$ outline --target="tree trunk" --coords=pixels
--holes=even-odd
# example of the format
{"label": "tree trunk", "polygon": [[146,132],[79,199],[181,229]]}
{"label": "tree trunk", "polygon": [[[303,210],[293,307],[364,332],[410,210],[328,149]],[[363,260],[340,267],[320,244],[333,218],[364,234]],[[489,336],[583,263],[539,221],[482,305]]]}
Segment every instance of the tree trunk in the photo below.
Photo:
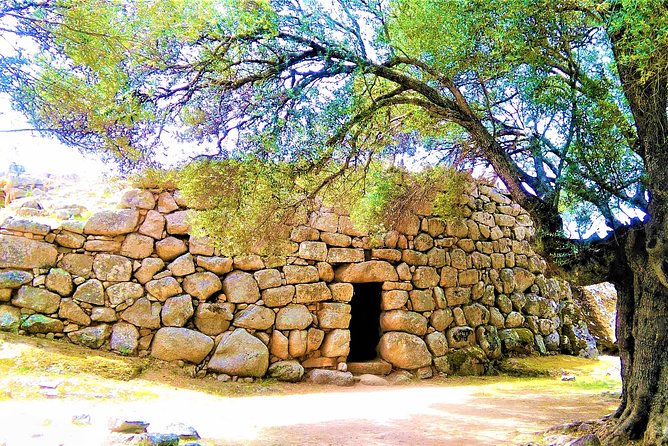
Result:
{"label": "tree trunk", "polygon": [[617,319],[617,332],[622,368],[623,389],[621,404],[615,416],[617,422],[609,437],[605,439],[607,444],[621,445],[626,444],[629,439],[641,439],[645,445],[668,445],[668,291],[652,273],[648,274],[648,256],[646,250],[645,230],[641,229],[629,234],[626,245],[627,253],[632,281],[622,279],[626,272],[620,271],[614,282],[618,290]]}

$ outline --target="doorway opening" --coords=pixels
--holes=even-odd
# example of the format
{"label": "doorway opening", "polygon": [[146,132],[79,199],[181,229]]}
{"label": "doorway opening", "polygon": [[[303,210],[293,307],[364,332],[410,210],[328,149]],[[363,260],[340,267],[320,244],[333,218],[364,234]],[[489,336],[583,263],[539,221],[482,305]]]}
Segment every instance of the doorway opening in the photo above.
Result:
{"label": "doorway opening", "polygon": [[351,319],[349,327],[351,336],[350,347],[350,352],[348,356],[348,362],[361,362],[376,359],[378,355],[377,348],[381,335],[380,323],[382,283],[361,283],[359,284],[353,284],[354,292],[351,302]]}

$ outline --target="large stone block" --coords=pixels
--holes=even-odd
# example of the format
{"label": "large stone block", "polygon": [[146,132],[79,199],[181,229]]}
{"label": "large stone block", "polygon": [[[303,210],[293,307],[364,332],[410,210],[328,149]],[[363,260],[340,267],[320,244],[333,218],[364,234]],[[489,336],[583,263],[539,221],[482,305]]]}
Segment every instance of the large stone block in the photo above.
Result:
{"label": "large stone block", "polygon": [[90,279],[78,286],[73,296],[75,300],[95,305],[104,305],[105,301],[104,296],[104,289],[102,283],[96,279]]}
{"label": "large stone block", "polygon": [[396,270],[389,262],[373,260],[364,262],[351,264],[342,266],[336,269],[335,274],[335,280],[340,282],[359,283],[398,281],[399,279]]}
{"label": "large stone block", "polygon": [[157,331],[153,339],[151,350],[151,355],[156,358],[167,361],[183,360],[195,364],[201,363],[211,351],[214,346],[214,342],[210,337],[196,331],[177,327],[164,327]]}
{"label": "large stone block", "polygon": [[184,241],[173,237],[168,237],[164,239],[159,241],[155,244],[155,248],[156,252],[161,259],[165,261],[169,261],[175,259],[188,251],[188,249]]}
{"label": "large stone block", "polygon": [[106,324],[102,324],[94,327],[89,327],[69,333],[68,334],[68,338],[75,344],[81,345],[85,347],[96,349],[100,348],[110,337],[112,333],[112,328]]}
{"label": "large stone block", "polygon": [[33,280],[33,276],[30,272],[18,270],[7,270],[5,271],[0,271],[0,288],[4,288],[17,289],[24,285],[29,283]]}
{"label": "large stone block", "polygon": [[0,268],[17,268],[21,269],[44,268],[55,266],[58,254],[57,250],[53,245],[43,242],[25,238],[7,235],[0,235]]}
{"label": "large stone block", "polygon": [[309,260],[323,261],[327,259],[327,245],[323,242],[305,241],[299,244],[299,257]]}
{"label": "large stone block", "polygon": [[304,283],[319,282],[319,272],[315,266],[288,265],[283,267],[283,270],[287,284],[299,284]]}
{"label": "large stone block", "polygon": [[296,297],[295,299],[296,303],[310,303],[329,300],[332,298],[331,292],[326,283],[322,282],[317,283],[301,284],[296,285]]}
{"label": "large stone block", "polygon": [[57,312],[62,298],[58,295],[45,289],[30,287],[32,286],[24,286],[19,289],[17,296],[12,300],[12,304],[18,307],[30,309],[38,313],[51,314]]}
{"label": "large stone block", "polygon": [[269,308],[256,305],[249,305],[248,307],[236,315],[232,324],[237,327],[246,328],[256,330],[265,330],[269,328],[274,324],[275,318],[275,313]]}
{"label": "large stone block", "polygon": [[184,326],[194,313],[194,309],[192,303],[192,299],[190,295],[184,295],[172,297],[166,300],[162,308],[161,313],[162,324],[166,326],[176,327],[180,327]]}
{"label": "large stone block", "polygon": [[132,355],[137,352],[139,336],[139,331],[135,326],[126,322],[119,322],[112,327],[112,331],[110,345],[112,350],[122,355]]}
{"label": "large stone block", "polygon": [[218,277],[218,276],[210,272],[194,273],[186,277],[183,282],[183,289],[189,294],[201,301],[204,301],[214,294],[222,289],[222,283]]}
{"label": "large stone block", "polygon": [[260,299],[260,291],[257,282],[252,274],[241,271],[233,271],[224,278],[222,285],[223,291],[227,297],[229,302],[236,303],[254,303]]}
{"label": "large stone block", "polygon": [[335,329],[326,334],[325,338],[321,346],[321,352],[323,356],[332,358],[349,355],[350,349],[350,331],[345,329]]}
{"label": "large stone block", "polygon": [[131,233],[126,237],[121,246],[120,254],[133,259],[143,259],[149,257],[153,253],[154,247],[154,241],[151,237],[135,233]]}
{"label": "large stone block", "polygon": [[382,331],[386,332],[399,331],[414,334],[422,337],[427,332],[428,322],[426,318],[420,314],[415,312],[400,310],[393,310],[381,313],[380,324]]}
{"label": "large stone block", "polygon": [[94,257],[90,255],[73,253],[71,253],[63,256],[63,257],[60,263],[61,268],[67,271],[73,275],[85,278],[89,278],[92,271],[93,261]]}
{"label": "large stone block", "polygon": [[432,288],[438,285],[440,277],[435,268],[431,267],[423,266],[418,266],[414,272],[412,280],[415,287],[424,289],[428,288]]}
{"label": "large stone block", "polygon": [[18,332],[21,324],[21,313],[20,309],[9,305],[0,305],[0,331]]}
{"label": "large stone block", "polygon": [[144,292],[144,288],[140,284],[132,282],[122,282],[109,286],[106,290],[107,294],[111,306],[114,307],[123,303],[131,304],[137,299],[143,296]]}
{"label": "large stone block", "polygon": [[20,328],[30,334],[62,333],[65,325],[60,320],[39,314],[33,314],[23,321]]}
{"label": "large stone block", "polygon": [[68,320],[77,324],[81,326],[87,326],[91,324],[91,319],[89,315],[83,311],[83,309],[71,299],[62,299],[58,314],[59,318]]}
{"label": "large stone block", "polygon": [[199,331],[211,336],[216,336],[222,333],[228,329],[234,316],[234,304],[225,302],[226,303],[200,303],[197,308],[195,315],[195,325]]}
{"label": "large stone block", "polygon": [[71,294],[73,289],[72,277],[68,272],[63,269],[57,268],[52,268],[49,272],[46,278],[45,285],[49,290],[57,293],[62,296],[67,296]]}
{"label": "large stone block", "polygon": [[223,336],[214,354],[208,364],[207,368],[215,372],[224,373],[234,376],[251,377],[261,377],[265,375],[269,364],[269,352],[265,344],[257,338],[249,334],[246,330],[240,328],[232,332]]}
{"label": "large stone block", "polygon": [[103,281],[124,282],[130,281],[132,274],[132,262],[127,258],[122,256],[106,254],[99,254],[95,256],[93,264],[93,270],[97,278],[98,279]]}
{"label": "large stone block", "polygon": [[288,304],[293,300],[295,293],[295,287],[292,285],[288,285],[275,288],[267,289],[262,292],[262,299],[267,307],[280,307],[284,306]]}
{"label": "large stone block", "polygon": [[169,276],[159,279],[150,281],[145,285],[148,293],[159,300],[164,301],[169,298],[177,295],[183,292],[182,287],[174,277]]}
{"label": "large stone block", "polygon": [[191,226],[188,219],[188,211],[178,211],[165,216],[167,233],[174,235],[188,234],[191,230]]}
{"label": "large stone block", "polygon": [[155,207],[155,200],[152,193],[148,190],[142,189],[131,189],[124,192],[119,203],[118,207],[126,209],[141,209],[150,210]]}
{"label": "large stone block", "polygon": [[160,318],[161,306],[158,302],[151,302],[146,298],[141,298],[122,313],[120,318],[138,327],[143,328],[155,329],[160,328],[161,322]]}
{"label": "large stone block", "polygon": [[149,236],[154,239],[158,240],[162,238],[162,234],[165,226],[165,220],[163,216],[157,211],[152,210],[147,213],[145,218],[138,231],[141,234]]}
{"label": "large stone block", "polygon": [[232,258],[222,257],[209,257],[197,256],[197,265],[213,273],[218,275],[222,275],[232,271],[234,262]]}
{"label": "large stone block", "polygon": [[302,330],[308,327],[312,322],[312,316],[306,305],[292,304],[280,309],[276,316],[276,329],[281,330],[294,330],[292,329]]}
{"label": "large stone block", "polygon": [[431,365],[432,357],[424,341],[419,337],[408,333],[400,332],[388,332],[383,335],[379,343],[380,356],[386,361],[398,368],[412,370]]}
{"label": "large stone block", "polygon": [[474,330],[470,327],[465,326],[463,327],[456,327],[448,330],[446,335],[448,340],[449,347],[455,349],[460,348],[464,348],[472,346],[476,344],[476,339]]}
{"label": "large stone block", "polygon": [[304,369],[300,363],[294,360],[290,361],[280,361],[273,364],[268,368],[268,375],[273,378],[279,381],[290,382],[299,382],[304,374]]}
{"label": "large stone block", "polygon": [[350,263],[363,262],[365,258],[364,251],[363,249],[347,248],[338,248],[334,247],[329,249],[327,256],[327,263]]}
{"label": "large stone block", "polygon": [[95,213],[91,216],[84,227],[84,234],[99,235],[113,236],[131,233],[138,224],[140,215],[138,211],[134,210],[106,210]]}

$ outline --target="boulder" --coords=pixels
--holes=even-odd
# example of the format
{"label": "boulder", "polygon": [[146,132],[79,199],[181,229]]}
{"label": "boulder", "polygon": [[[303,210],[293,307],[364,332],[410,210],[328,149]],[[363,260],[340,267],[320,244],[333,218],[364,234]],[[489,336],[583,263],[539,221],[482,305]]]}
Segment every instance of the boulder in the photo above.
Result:
{"label": "boulder", "polygon": [[229,302],[236,303],[253,303],[260,299],[260,291],[257,283],[253,276],[249,273],[241,271],[233,271],[224,278],[222,285],[223,291],[227,297]]}
{"label": "boulder", "polygon": [[84,234],[97,235],[113,236],[131,233],[138,224],[140,215],[138,210],[106,210],[98,212],[92,215],[84,226]]}
{"label": "boulder", "polygon": [[382,335],[379,345],[380,356],[386,361],[398,368],[412,370],[431,365],[432,357],[424,341],[419,337],[408,333],[400,332],[389,332]]}
{"label": "boulder", "polygon": [[269,289],[262,291],[262,299],[267,307],[281,307],[291,303],[295,294],[295,286],[290,285],[274,288]]}
{"label": "boulder", "polygon": [[426,266],[418,266],[414,272],[412,281],[415,287],[423,289],[432,288],[438,285],[440,280],[440,276],[437,272],[435,268]]}
{"label": "boulder", "polygon": [[449,375],[468,376],[479,376],[485,374],[486,367],[489,362],[483,351],[478,347],[473,346],[453,351],[448,353],[444,356],[440,357],[434,359],[434,365],[438,371]]}
{"label": "boulder", "polygon": [[148,293],[161,301],[164,301],[169,298],[177,295],[183,292],[182,287],[174,277],[169,276],[159,279],[150,281],[145,285]]}
{"label": "boulder", "polygon": [[265,330],[269,328],[274,324],[275,314],[270,308],[251,304],[244,310],[236,315],[232,324],[237,327],[259,330]]}
{"label": "boulder", "polygon": [[322,242],[310,241],[303,241],[299,246],[299,250],[298,255],[302,258],[307,260],[324,261],[327,259],[327,247],[326,243]]}
{"label": "boulder", "polygon": [[96,276],[96,278],[102,281],[121,282],[125,282],[130,281],[133,269],[132,266],[132,262],[127,258],[119,255],[103,254],[97,254],[93,262],[93,270]]}
{"label": "boulder", "polygon": [[85,278],[89,278],[92,270],[93,261],[94,257],[89,255],[83,254],[70,253],[64,255],[60,263],[60,267],[64,269],[72,275]]}
{"label": "boulder", "polygon": [[289,305],[280,309],[276,316],[276,329],[281,330],[294,330],[292,329],[302,330],[308,327],[312,322],[312,316],[306,305],[294,304]]}
{"label": "boulder", "polygon": [[91,311],[91,315],[90,317],[92,321],[101,322],[117,322],[117,316],[115,311],[113,308],[105,307],[94,307]]}
{"label": "boulder", "polygon": [[113,326],[111,337],[111,349],[116,352],[122,355],[132,355],[137,352],[139,336],[139,331],[135,326],[126,322],[119,322]]}
{"label": "boulder", "polygon": [[135,233],[131,233],[126,237],[121,246],[120,254],[133,259],[141,259],[148,258],[153,253],[154,247],[154,241],[151,237]]}
{"label": "boulder", "polygon": [[356,383],[351,372],[344,372],[335,370],[321,369],[312,369],[307,376],[307,382],[314,384],[332,385],[341,386],[352,386]]}
{"label": "boulder", "polygon": [[194,313],[191,296],[184,294],[184,295],[168,298],[164,304],[161,311],[162,324],[166,326],[176,327],[180,327],[184,326]]}
{"label": "boulder", "polygon": [[215,249],[213,240],[209,237],[196,237],[191,235],[188,244],[189,252],[193,255],[213,256]]}
{"label": "boulder", "polygon": [[333,283],[328,285],[329,286],[332,297],[333,300],[339,302],[351,302],[354,292],[354,288],[352,284],[346,283]]}
{"label": "boulder", "polygon": [[301,284],[295,285],[295,303],[312,303],[322,301],[330,300],[332,296],[331,292],[326,283],[322,282],[316,282],[318,283]]}
{"label": "boulder", "polygon": [[110,305],[113,307],[125,302],[131,304],[137,299],[143,296],[144,292],[144,288],[140,284],[132,282],[122,282],[109,286],[106,290]]}
{"label": "boulder", "polygon": [[292,382],[299,382],[302,378],[304,374],[304,369],[298,361],[290,360],[292,361],[280,361],[269,366],[267,373],[270,377],[279,380],[277,381]]}
{"label": "boulder", "polygon": [[56,235],[55,242],[59,245],[67,248],[76,249],[83,247],[86,241],[86,237],[82,235],[66,231],[64,231]]}
{"label": "boulder", "polygon": [[522,293],[534,284],[535,280],[535,275],[523,268],[517,267],[513,269],[515,282],[515,291]]}
{"label": "boulder", "polygon": [[155,200],[152,193],[148,190],[142,189],[131,189],[124,192],[119,203],[118,207],[125,209],[141,209],[150,210],[155,207]]}
{"label": "boulder", "polygon": [[289,358],[289,339],[283,334],[278,330],[273,330],[270,340],[270,351],[272,355],[284,360]]}
{"label": "boulder", "polygon": [[260,256],[256,255],[245,255],[243,256],[238,256],[234,258],[234,268],[242,270],[253,271],[259,270],[265,268],[264,262]]}
{"label": "boulder", "polygon": [[163,260],[159,258],[147,258],[142,260],[141,265],[134,273],[135,278],[142,284],[145,284],[151,280],[152,280],[156,273],[160,271],[164,268],[165,264]]}
{"label": "boulder", "polygon": [[253,273],[254,277],[258,283],[258,285],[261,290],[278,287],[282,285],[282,279],[280,271],[276,269],[265,269]]}
{"label": "boulder", "polygon": [[349,355],[350,349],[350,331],[346,329],[335,329],[327,333],[321,346],[321,352],[323,356],[332,358]]}
{"label": "boulder", "polygon": [[166,261],[170,261],[189,251],[184,241],[173,237],[168,237],[164,239],[159,241],[155,245],[155,249],[157,254],[162,260]]}
{"label": "boulder", "polygon": [[160,328],[160,319],[161,305],[156,302],[151,302],[146,298],[140,298],[131,306],[124,311],[120,318],[138,327],[143,328],[155,329]]}
{"label": "boulder", "polygon": [[225,257],[211,257],[197,256],[197,265],[205,269],[206,270],[218,275],[222,275],[232,271],[233,267],[233,259]]}
{"label": "boulder", "polygon": [[20,328],[31,334],[61,333],[64,331],[64,325],[62,321],[46,316],[39,314],[33,314],[23,321]]}
{"label": "boulder", "polygon": [[57,312],[60,305],[61,300],[60,296],[45,289],[30,287],[32,286],[24,286],[19,289],[16,297],[12,301],[12,305],[33,310],[38,313],[51,314]]}
{"label": "boulder", "polygon": [[179,256],[166,267],[170,270],[173,275],[179,277],[186,276],[195,272],[195,268],[193,256],[189,253]]}
{"label": "boulder", "polygon": [[68,320],[78,325],[83,326],[87,326],[91,324],[91,319],[89,315],[84,312],[82,308],[78,305],[71,299],[63,299],[61,302],[58,314],[59,318]]}
{"label": "boulder", "polygon": [[0,235],[0,268],[16,268],[21,269],[44,268],[55,266],[58,254],[57,249],[52,245],[44,242],[21,237],[6,235]]}
{"label": "boulder", "polygon": [[21,312],[19,308],[13,307],[9,305],[0,305],[0,331],[18,332],[21,324]]}
{"label": "boulder", "polygon": [[457,349],[469,347],[475,345],[476,341],[475,333],[472,327],[462,326],[464,327],[457,327],[447,330],[446,334],[448,341],[449,347],[453,349]]}
{"label": "boulder", "polygon": [[188,220],[188,211],[178,211],[165,216],[167,233],[174,235],[188,234],[191,230],[191,226]]}
{"label": "boulder", "polygon": [[383,261],[373,260],[364,262],[351,264],[342,266],[336,269],[335,274],[335,280],[340,282],[357,283],[379,282],[394,281],[398,281],[398,276],[394,267],[390,263]]}
{"label": "boulder", "polygon": [[158,212],[151,209],[147,214],[145,218],[138,231],[141,234],[146,235],[154,239],[158,240],[162,238],[162,234],[165,226],[165,220],[163,216]]}
{"label": "boulder", "polygon": [[197,306],[194,323],[199,331],[210,336],[216,336],[226,331],[229,327],[234,315],[234,304],[225,302],[226,303],[201,303]]}
{"label": "boulder", "polygon": [[412,311],[396,310],[381,313],[380,322],[381,330],[384,332],[395,332],[399,331],[421,336],[425,335],[427,331],[428,322],[426,318],[420,314]]}
{"label": "boulder", "polygon": [[166,214],[172,212],[179,209],[179,205],[176,202],[172,194],[166,191],[160,193],[158,197],[158,212]]}
{"label": "boulder", "polygon": [[329,249],[326,259],[328,263],[351,263],[364,262],[365,256],[363,249],[351,248],[342,248],[334,247]]}
{"label": "boulder", "polygon": [[295,358],[305,355],[308,347],[308,332],[305,330],[291,330],[288,337],[289,341],[289,355]]}
{"label": "boulder", "polygon": [[209,370],[234,376],[251,377],[261,377],[265,375],[267,371],[269,363],[269,352],[265,344],[257,338],[250,335],[245,329],[239,328],[233,332],[228,334],[224,334],[207,366]]}
{"label": "boulder", "polygon": [[161,360],[168,361],[182,360],[190,363],[197,364],[201,363],[208,355],[214,347],[214,341],[208,336],[193,330],[184,328],[170,327],[163,327],[157,331],[153,339],[151,347],[151,355],[156,358]]}
{"label": "boulder", "polygon": [[96,279],[90,279],[79,285],[74,293],[73,298],[78,301],[89,303],[95,305],[104,305],[105,301],[104,296],[104,289],[102,283]]}
{"label": "boulder", "polygon": [[75,344],[81,345],[89,348],[98,349],[108,340],[112,333],[112,329],[109,325],[103,324],[93,327],[89,327],[69,333],[68,334],[68,338]]}
{"label": "boulder", "polygon": [[426,344],[429,350],[433,356],[437,357],[445,355],[449,349],[447,340],[445,336],[442,332],[437,331],[429,334],[425,337]]}
{"label": "boulder", "polygon": [[298,284],[315,282],[319,282],[319,272],[315,266],[286,265],[283,270],[287,284]]}
{"label": "boulder", "polygon": [[203,302],[212,295],[222,289],[222,283],[218,277],[218,276],[210,272],[202,272],[186,276],[183,282],[183,288],[185,292],[198,299]]}
{"label": "boulder", "polygon": [[468,305],[463,308],[463,311],[468,325],[475,328],[476,327],[487,324],[489,322],[490,314],[489,310],[481,304],[476,303]]}
{"label": "boulder", "polygon": [[30,272],[18,270],[7,270],[5,271],[0,271],[0,288],[4,288],[17,289],[24,285],[29,283],[33,281],[33,276]]}
{"label": "boulder", "polygon": [[49,272],[46,278],[45,285],[48,289],[62,296],[67,296],[71,294],[73,290],[72,276],[64,269],[56,268],[52,268]]}

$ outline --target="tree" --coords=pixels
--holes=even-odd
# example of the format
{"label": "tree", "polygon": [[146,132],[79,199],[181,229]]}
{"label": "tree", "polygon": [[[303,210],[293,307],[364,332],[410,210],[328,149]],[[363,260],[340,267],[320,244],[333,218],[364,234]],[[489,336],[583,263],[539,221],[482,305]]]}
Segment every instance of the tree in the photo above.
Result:
{"label": "tree", "polygon": [[[668,4],[657,0],[562,0],[558,1],[492,0],[336,0],[170,1],[82,0],[11,0],[1,9],[3,34],[31,39],[42,51],[2,58],[0,90],[11,94],[16,108],[26,113],[36,128],[47,129],[66,143],[122,157],[132,163],[149,163],[162,144],[178,141],[198,145],[207,159],[219,161],[225,170],[249,162],[274,178],[297,178],[298,192],[283,197],[314,196],[344,177],[367,178],[374,164],[424,152],[432,163],[489,164],[515,200],[530,212],[539,229],[537,243],[552,261],[553,271],[579,283],[614,282],[619,294],[617,329],[622,362],[623,396],[607,442],[622,444],[628,439],[642,438],[646,444],[668,444],[668,281],[665,270],[668,257],[668,147],[667,142]],[[570,239],[564,234],[564,217],[586,229],[601,221],[609,228],[608,236]]]}

